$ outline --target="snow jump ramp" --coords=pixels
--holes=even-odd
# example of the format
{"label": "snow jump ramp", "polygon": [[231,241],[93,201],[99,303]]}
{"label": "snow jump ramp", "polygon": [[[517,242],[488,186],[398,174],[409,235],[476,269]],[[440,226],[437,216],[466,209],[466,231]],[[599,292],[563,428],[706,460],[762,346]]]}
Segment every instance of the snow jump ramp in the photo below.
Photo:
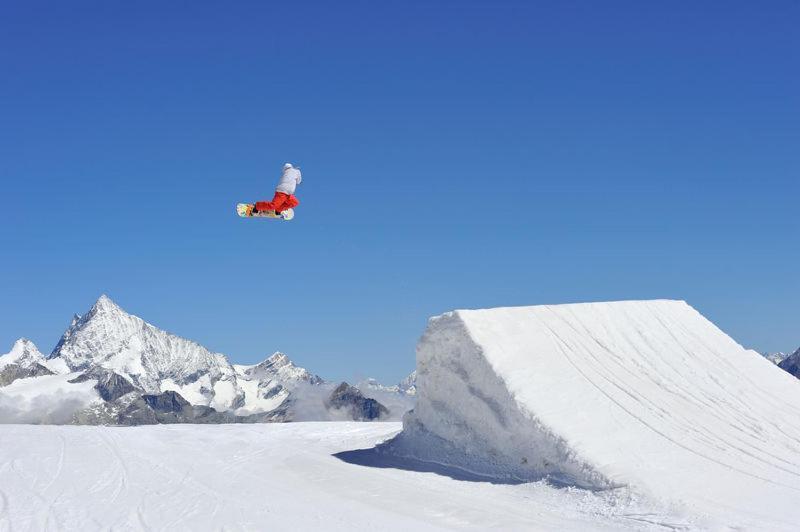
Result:
{"label": "snow jump ramp", "polygon": [[402,434],[387,445],[394,454],[459,469],[476,475],[520,481],[546,479],[556,483],[598,490],[626,486],[655,499],[685,506],[716,521],[719,517],[742,526],[800,528],[800,382],[753,351],[744,349],[684,301],[655,300],[453,311],[431,319],[417,349],[418,401],[414,410],[406,415]]}

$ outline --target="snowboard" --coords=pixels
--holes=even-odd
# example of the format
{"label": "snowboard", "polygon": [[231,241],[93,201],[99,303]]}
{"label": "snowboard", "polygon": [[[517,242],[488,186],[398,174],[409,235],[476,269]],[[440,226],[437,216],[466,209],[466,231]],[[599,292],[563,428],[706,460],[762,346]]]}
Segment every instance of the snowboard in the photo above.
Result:
{"label": "snowboard", "polygon": [[272,211],[260,211],[256,213],[253,213],[254,204],[239,203],[237,206],[237,212],[240,217],[255,217],[281,219],[288,221],[294,217],[294,212],[292,208],[282,211],[278,216]]}

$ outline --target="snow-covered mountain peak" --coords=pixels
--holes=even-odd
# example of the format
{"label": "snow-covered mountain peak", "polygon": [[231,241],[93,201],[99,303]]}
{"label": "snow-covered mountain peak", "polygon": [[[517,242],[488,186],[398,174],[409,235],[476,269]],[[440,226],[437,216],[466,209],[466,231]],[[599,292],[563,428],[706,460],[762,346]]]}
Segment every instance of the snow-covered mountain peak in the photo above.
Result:
{"label": "snow-covered mountain peak", "polygon": [[264,363],[267,363],[273,367],[280,367],[288,365],[293,365],[292,361],[291,361],[287,355],[281,352],[276,352],[265,360]]}
{"label": "snow-covered mountain peak", "polygon": [[91,309],[89,314],[106,313],[118,313],[127,314],[124,310],[106,295],[102,294],[97,300]]}
{"label": "snow-covered mountain peak", "polygon": [[761,353],[764,358],[777,365],[785,359],[788,355],[783,352],[776,352],[774,353]]}
{"label": "snow-covered mountain peak", "polygon": [[116,326],[122,328],[140,328],[146,324],[142,319],[130,314],[124,310],[106,295],[101,295],[88,312],[82,317],[74,315],[70,328],[83,326],[88,322],[101,320],[108,326]]}
{"label": "snow-covered mountain peak", "polygon": [[125,311],[104,294],[97,301],[86,315],[78,319],[74,319],[49,358],[63,360],[73,372],[98,367],[112,371],[124,377],[148,393],[160,393],[164,384],[174,390],[192,384],[196,384],[196,392],[200,399],[212,397],[218,381],[226,381],[229,385],[225,395],[233,403],[241,393],[235,385],[234,371],[224,355],[213,353],[197,343],[166,332]]}
{"label": "snow-covered mountain peak", "polygon": [[70,324],[48,357],[50,359],[58,357],[63,347],[69,340],[73,333],[84,326],[88,322],[92,320],[99,319],[118,322],[131,318],[139,319],[124,311],[124,310],[106,295],[102,294],[85,315],[74,314]]}
{"label": "snow-covered mountain peak", "polygon": [[22,337],[17,340],[12,347],[11,353],[32,354],[41,355],[40,351],[32,341],[26,338]]}
{"label": "snow-covered mountain peak", "polygon": [[45,358],[32,341],[26,338],[19,338],[14,344],[10,352],[4,355],[0,355],[0,367],[10,364],[17,364],[23,366],[27,366],[33,363],[44,363]]}
{"label": "snow-covered mountain peak", "polygon": [[251,366],[238,366],[239,374],[248,379],[257,379],[261,380],[270,379],[275,379],[284,382],[300,381],[312,384],[319,384],[324,381],[318,376],[311,373],[304,368],[295,365],[287,355],[281,352],[276,352],[258,364]]}
{"label": "snow-covered mountain peak", "polygon": [[416,391],[417,371],[415,370],[410,374],[397,385],[400,390],[408,395],[415,395]]}

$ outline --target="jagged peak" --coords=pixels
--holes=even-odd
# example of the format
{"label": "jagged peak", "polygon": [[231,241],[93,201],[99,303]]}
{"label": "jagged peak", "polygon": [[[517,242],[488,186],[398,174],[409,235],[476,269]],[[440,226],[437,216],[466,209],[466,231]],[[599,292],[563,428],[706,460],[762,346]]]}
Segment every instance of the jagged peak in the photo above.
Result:
{"label": "jagged peak", "polygon": [[260,362],[250,367],[251,369],[276,370],[286,366],[291,367],[296,367],[289,357],[284,352],[277,351]]}
{"label": "jagged peak", "polygon": [[209,355],[218,359],[222,357],[227,365],[227,357],[223,354],[212,351],[199,343],[161,328],[146,321],[140,317],[126,311],[105,294],[102,294],[96,301],[87,313],[81,315],[77,313],[73,315],[71,322],[58,343],[51,353],[50,358],[57,356],[64,343],[86,326],[94,322],[96,318],[104,319],[110,317],[119,321],[123,321],[151,332],[158,335],[164,335],[189,347],[204,351]]}
{"label": "jagged peak", "polygon": [[105,313],[113,312],[114,313],[119,313],[128,314],[109,297],[105,294],[101,294],[101,296],[97,300],[90,310],[90,314]]}
{"label": "jagged peak", "polygon": [[28,356],[36,358],[43,358],[43,356],[35,344],[29,339],[22,337],[15,341],[9,354],[16,358],[20,358]]}
{"label": "jagged peak", "polygon": [[10,352],[4,355],[0,355],[0,365],[4,365],[14,363],[28,364],[34,362],[44,362],[44,357],[32,341],[24,337],[15,341]]}
{"label": "jagged peak", "polygon": [[17,339],[12,347],[12,351],[22,350],[26,350],[30,351],[33,350],[38,351],[37,346],[29,339],[24,337],[20,337],[22,338]]}
{"label": "jagged peak", "polygon": [[314,384],[320,384],[325,381],[318,376],[311,373],[304,368],[297,366],[285,353],[278,351],[261,362],[255,365],[244,368],[244,374],[251,378],[266,375],[279,375],[283,378],[288,378],[292,380],[302,380]]}
{"label": "jagged peak", "polygon": [[270,365],[275,366],[290,365],[294,365],[290,358],[286,354],[282,352],[278,351],[272,355],[267,358],[264,362]]}
{"label": "jagged peak", "polygon": [[251,367],[254,370],[261,370],[274,371],[286,367],[293,368],[297,367],[285,353],[277,351],[259,363]]}

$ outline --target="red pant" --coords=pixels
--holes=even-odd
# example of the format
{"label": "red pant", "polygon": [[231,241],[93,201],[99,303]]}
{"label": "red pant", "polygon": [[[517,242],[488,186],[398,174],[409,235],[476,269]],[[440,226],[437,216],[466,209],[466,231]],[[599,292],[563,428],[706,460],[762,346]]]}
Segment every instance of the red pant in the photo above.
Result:
{"label": "red pant", "polygon": [[299,203],[299,200],[293,195],[286,194],[282,192],[276,192],[271,202],[257,202],[254,207],[259,211],[264,211],[273,210],[279,213],[287,209],[296,207]]}

